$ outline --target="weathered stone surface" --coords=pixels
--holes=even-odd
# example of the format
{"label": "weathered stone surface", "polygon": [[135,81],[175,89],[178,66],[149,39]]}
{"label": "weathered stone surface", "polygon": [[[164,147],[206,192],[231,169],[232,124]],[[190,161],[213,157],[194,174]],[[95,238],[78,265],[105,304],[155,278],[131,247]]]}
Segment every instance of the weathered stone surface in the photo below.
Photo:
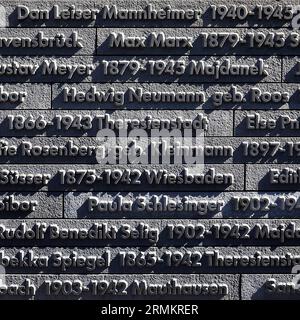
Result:
{"label": "weathered stone surface", "polygon": [[294,54],[299,54],[298,48],[300,39],[300,34],[298,30],[293,30],[294,39],[292,39],[290,30],[286,29],[260,29],[239,28],[221,29],[205,28],[201,29],[197,28],[188,29],[184,28],[160,28],[159,30],[149,28],[145,29],[141,28],[134,29],[114,28],[98,29],[97,38],[97,55],[151,55],[160,54],[203,55],[232,55],[237,54],[258,55],[289,54],[292,49]]}
{"label": "weathered stone surface", "polygon": [[229,248],[217,247],[212,248],[194,247],[177,248],[169,246],[157,248],[140,248],[132,247],[122,248],[118,247],[112,248],[47,248],[0,248],[0,260],[4,266],[7,274],[31,273],[56,274],[95,274],[108,273],[141,274],[154,273],[158,274],[177,273],[187,274],[200,273],[218,274],[241,273],[267,273],[271,271],[275,273],[291,272],[292,268],[298,265],[300,255],[297,247],[282,247],[278,248],[256,247]]}
{"label": "weathered stone surface", "polygon": [[63,195],[56,192],[52,193],[46,192],[32,192],[28,193],[22,192],[0,192],[0,219],[5,219],[28,218],[41,218],[45,219],[54,218],[63,218]]}
{"label": "weathered stone surface", "polygon": [[[97,57],[87,56],[70,56],[66,57],[56,56],[42,57],[24,56],[16,57],[6,56],[0,58],[0,72],[3,82],[36,82],[65,83],[74,82],[156,82],[160,83],[165,82],[188,82],[203,83],[216,82],[220,83],[245,82],[241,77],[247,75],[247,82],[252,83],[272,81],[273,82],[280,82],[281,78],[281,59],[275,56],[268,57],[260,56],[225,56],[221,57],[207,56],[195,56],[191,57],[185,56],[180,57],[176,56],[148,56],[137,57],[127,56],[118,57],[106,56]],[[182,71],[179,70],[179,74],[170,75],[169,66],[178,63],[182,66]],[[111,66],[115,65],[116,61],[120,69],[115,76],[109,73]],[[121,73],[124,67],[124,60],[126,65],[133,62],[133,70],[127,68]],[[25,65],[26,73],[21,73],[15,70]],[[14,78],[10,77],[13,69]],[[221,65],[224,70],[220,72]],[[123,61],[120,65],[120,60]]]}
{"label": "weathered stone surface", "polygon": [[65,193],[64,212],[64,217],[74,219],[118,219],[154,219],[176,218],[184,219],[229,218],[297,218],[300,214],[300,209],[297,205],[300,198],[300,193],[296,192],[284,193],[276,192],[271,193],[267,192],[226,192],[222,193],[214,192],[172,192],[174,193],[166,192],[162,193],[158,192],[145,193],[139,192],[117,192],[113,193],[109,192],[89,192],[85,193],[71,192]]}
{"label": "weathered stone surface", "polygon": [[[15,285],[22,286],[20,291],[25,291],[26,295],[21,296],[17,295],[14,296],[2,294],[1,299],[27,299],[46,300],[65,299],[69,300],[88,299],[99,300],[99,295],[103,300],[150,299],[155,299],[164,300],[168,299],[183,300],[193,299],[202,300],[217,300],[224,299],[229,300],[238,299],[238,291],[239,275],[182,275],[178,274],[166,275],[126,275],[126,276],[118,274],[110,275],[46,275],[27,275],[8,275],[6,278],[6,286]],[[53,282],[57,280],[61,282],[64,287],[64,281],[72,281],[79,290],[76,295],[64,293],[63,288],[57,290],[53,290]],[[107,294],[105,289],[99,291],[97,284],[105,281],[112,282],[113,280],[117,281],[118,287],[115,295]],[[169,294],[160,294],[158,287],[161,285],[167,286],[168,283],[170,289]],[[172,287],[180,286],[181,293],[187,290],[189,294],[184,294],[176,295],[172,294]],[[150,283],[154,285],[153,292],[149,287]],[[198,295],[192,294],[197,289]]]}
{"label": "weathered stone surface", "polygon": [[45,29],[41,30],[33,28],[24,28],[20,29],[14,28],[0,28],[0,41],[1,55],[60,55],[64,56],[80,54],[88,54],[92,55],[94,53],[95,29],[70,29],[66,28],[56,29]]}
{"label": "weathered stone surface", "polygon": [[[265,82],[269,81],[278,82],[281,80],[281,62],[279,58],[275,56],[266,57],[264,56],[206,56],[167,56],[149,56],[137,59],[130,56],[124,56],[111,58],[111,56],[102,56],[98,58],[106,61],[92,79],[95,81],[105,82],[103,81],[128,82],[186,82],[207,83],[216,82],[220,83],[245,82],[245,77],[249,83]],[[125,69],[124,74],[121,75],[121,69],[120,60],[124,61],[129,61],[133,60],[138,68],[132,71]],[[111,61],[117,61],[119,70],[117,75],[109,75]],[[168,71],[170,60],[172,65],[179,62],[179,74]],[[184,66],[180,71],[180,65]]]}
{"label": "weathered stone surface", "polygon": [[[139,120],[141,125],[136,128],[151,127],[154,119],[156,121],[169,122],[171,127],[178,118],[180,123],[176,126],[180,128],[184,126],[194,124],[195,128],[200,128],[204,127],[204,136],[232,136],[233,132],[233,112],[217,110],[212,111],[188,110],[140,110],[139,113],[133,110],[110,111],[96,110],[79,110],[48,110],[43,112],[32,110],[18,110],[2,111],[0,114],[0,133],[2,137],[13,137],[49,136],[66,136],[70,137],[83,136],[97,136],[100,129],[111,129],[110,120],[125,123],[125,121]],[[62,124],[63,119],[75,122],[80,122],[80,126],[70,126],[68,123]],[[25,120],[34,122],[33,128],[27,128],[25,125]],[[21,128],[17,124],[20,116],[23,117]],[[91,129],[89,125],[89,119],[91,119]],[[118,129],[113,130],[118,133]],[[86,129],[83,125],[87,125]]]}
{"label": "weathered stone surface", "polygon": [[[178,185],[190,191],[200,190],[204,191],[242,190],[244,183],[244,166],[237,164],[216,164],[206,165],[195,172],[195,168],[191,167],[190,173],[184,165],[150,165],[120,165],[113,167],[110,165],[103,166],[97,165],[65,165],[57,164],[49,165],[35,164],[34,166],[27,164],[20,165],[3,165],[0,174],[0,190],[21,190],[32,191],[39,190],[62,191],[67,190],[71,191],[79,190],[83,191],[94,190],[100,191],[125,190],[139,191],[144,190],[149,190],[174,191],[178,190]],[[84,170],[77,173],[75,180],[69,184],[67,182],[68,171],[71,175],[75,174],[74,170]],[[128,177],[132,179],[132,184],[127,184]],[[113,170],[117,170],[116,176],[111,175]],[[121,176],[127,177],[120,181]],[[21,182],[18,186],[15,181]],[[157,183],[154,182],[157,176]]]}
{"label": "weathered stone surface", "polygon": [[51,109],[51,86],[46,84],[32,84],[23,83],[19,84],[0,84],[0,110],[7,109]]}
{"label": "weathered stone surface", "polygon": [[[248,1],[236,1],[233,3],[226,3],[225,9],[229,10],[229,15],[219,16],[213,17],[214,10],[211,2],[192,0],[187,3],[176,0],[166,0],[163,6],[159,0],[151,0],[152,9],[161,10],[168,6],[174,10],[195,10],[194,14],[190,13],[191,17],[196,16],[196,19],[119,19],[106,17],[104,9],[106,5],[111,9],[115,6],[116,12],[121,11],[120,17],[124,16],[124,9],[144,11],[147,13],[147,7],[150,3],[146,1],[139,1],[137,4],[129,0],[121,2],[117,0],[107,0],[96,3],[92,1],[76,1],[76,9],[87,10],[100,10],[95,12],[95,17],[90,14],[88,19],[55,19],[54,9],[54,5],[59,5],[59,11],[71,8],[71,4],[67,1],[50,0],[40,3],[25,0],[19,1],[4,0],[2,4],[6,10],[6,21],[9,26],[26,27],[43,27],[47,26],[62,27],[90,27],[94,26],[131,27],[196,27],[200,26],[215,27],[257,26],[262,27],[289,27],[295,14],[292,14],[293,6],[299,5],[296,0],[288,1],[281,1],[280,6],[270,0],[265,0],[262,5],[259,1],[249,3]],[[22,19],[18,19],[18,14],[17,6],[25,6],[30,10],[45,10],[49,15],[49,19],[45,19],[42,13],[41,19],[25,18],[25,14],[26,10],[24,8],[19,15]],[[221,7],[224,14],[224,2],[220,0],[212,2],[217,7]],[[40,18],[34,11],[31,16]],[[235,6],[235,10],[231,9]],[[279,7],[279,14],[277,9]]]}
{"label": "weathered stone surface", "polygon": [[254,274],[256,275],[243,274],[241,277],[241,281],[242,285],[241,289],[241,296],[242,300],[299,300],[299,288],[297,287],[299,279],[299,274],[293,273],[295,274]]}
{"label": "weathered stone surface", "polygon": [[54,109],[100,109],[104,108],[109,109],[121,109],[125,108],[138,110],[145,109],[207,109],[211,110],[226,109],[253,109],[254,104],[256,109],[291,109],[299,107],[299,86],[295,84],[267,83],[247,84],[218,84],[214,83],[201,85],[202,84],[179,84],[175,82],[171,84],[155,83],[118,83],[88,84],[84,83],[78,84],[53,84],[53,100],[52,104]]}
{"label": "weathered stone surface", "polygon": [[[2,0],[0,9],[0,299],[146,300],[259,299],[298,299],[299,290],[295,283],[300,262],[300,191],[300,134],[299,92],[300,56],[300,8],[296,0],[276,2],[269,0],[263,2],[240,0],[232,2],[199,0],[133,1],[105,0],[98,2],[90,0],[62,1]],[[128,139],[134,140],[128,148]]]}
{"label": "weathered stone surface", "polygon": [[[100,129],[97,137],[65,137],[1,138],[0,143],[1,148],[0,153],[0,163],[10,164],[23,163],[33,163],[57,164],[62,163],[77,164],[114,165],[117,161],[115,154],[116,148],[123,148],[121,152],[124,156],[123,161],[127,161],[132,164],[136,163],[146,165],[151,169],[150,165],[167,163],[171,165],[177,165],[181,162],[187,169],[196,165],[227,163],[237,164],[250,163],[298,163],[300,144],[297,137],[285,138],[277,137],[276,139],[268,137],[245,138],[237,137],[202,137],[203,130],[191,130],[198,139],[197,143],[190,143],[189,150],[197,150],[197,156],[189,157],[185,155],[183,142],[173,148],[176,154],[181,155],[177,158],[173,156],[170,142],[172,135],[166,135],[163,130],[147,132],[143,131],[146,137],[132,148],[130,139],[123,145],[117,141],[122,137],[123,132],[111,131],[110,143],[104,145],[103,133]],[[126,154],[125,146],[135,152],[141,148],[146,156],[135,160]],[[157,158],[157,163],[149,158],[159,154],[159,146],[153,143],[157,133],[165,143],[159,143],[162,150]],[[174,135],[182,140],[187,137],[187,130],[178,130],[179,135]],[[129,130],[131,139],[140,135],[140,131]],[[108,151],[111,156],[106,156]],[[161,164],[161,169],[165,168]]]}
{"label": "weathered stone surface", "polygon": [[298,137],[300,132],[300,128],[299,123],[300,114],[298,110],[283,110],[261,111],[263,110],[243,111],[237,110],[235,113],[235,125],[234,135],[237,136],[264,136],[262,137],[273,136]]}
{"label": "weathered stone surface", "polygon": [[[0,146],[7,148],[14,148],[15,152],[11,155],[3,154],[0,163],[50,163],[57,164],[61,163],[92,164],[112,164],[105,160],[104,152],[109,152],[114,153],[110,146],[101,146],[103,140],[100,136],[95,138],[87,137],[73,138],[51,137],[18,138],[0,139]],[[236,164],[245,162],[239,155],[245,148],[239,138],[214,138],[206,137],[204,143],[201,143],[192,145],[199,150],[199,161],[204,160],[204,163],[232,163],[234,159]],[[136,145],[141,148],[146,152],[146,147],[150,145],[149,139],[155,135],[151,131],[149,135],[145,140],[146,145],[144,148],[142,142]],[[274,162],[266,156],[262,160],[249,158],[248,162],[253,161]],[[171,165],[176,163],[172,156],[165,155],[164,157]],[[149,156],[153,156],[160,149],[154,148],[148,151]],[[181,161],[187,166],[190,161],[186,158]],[[165,137],[162,130],[161,137],[166,141],[172,138]],[[181,136],[184,137],[185,132],[182,130]],[[126,146],[130,147],[130,140]],[[144,164],[149,162],[146,158]],[[150,164],[150,162],[147,169],[151,169]],[[285,142],[283,139],[282,143],[284,146]],[[177,147],[178,153],[181,149]],[[163,163],[161,158],[160,163]],[[116,137],[115,139],[111,141],[116,141]]]}
{"label": "weathered stone surface", "polygon": [[[246,190],[265,190],[290,191],[299,189],[299,183],[298,172],[300,168],[298,164],[255,164],[251,165],[246,165]],[[275,181],[272,184],[271,181]]]}
{"label": "weathered stone surface", "polygon": [[283,57],[282,60],[283,64],[282,65],[282,71],[283,81],[286,82],[299,82],[299,57],[297,56],[290,56],[288,57]]}
{"label": "weathered stone surface", "polygon": [[183,218],[170,220],[160,219],[101,219],[72,219],[24,220],[18,219],[1,221],[1,228],[2,246],[9,247],[39,246],[60,247],[62,240],[65,247],[117,247],[150,247],[154,246],[165,247],[167,242],[169,247],[191,247],[196,246],[207,247],[211,246],[234,247],[241,247],[241,251],[248,246],[267,246],[297,246],[300,235],[299,220],[271,219],[267,220],[257,219],[224,219],[188,220]]}

